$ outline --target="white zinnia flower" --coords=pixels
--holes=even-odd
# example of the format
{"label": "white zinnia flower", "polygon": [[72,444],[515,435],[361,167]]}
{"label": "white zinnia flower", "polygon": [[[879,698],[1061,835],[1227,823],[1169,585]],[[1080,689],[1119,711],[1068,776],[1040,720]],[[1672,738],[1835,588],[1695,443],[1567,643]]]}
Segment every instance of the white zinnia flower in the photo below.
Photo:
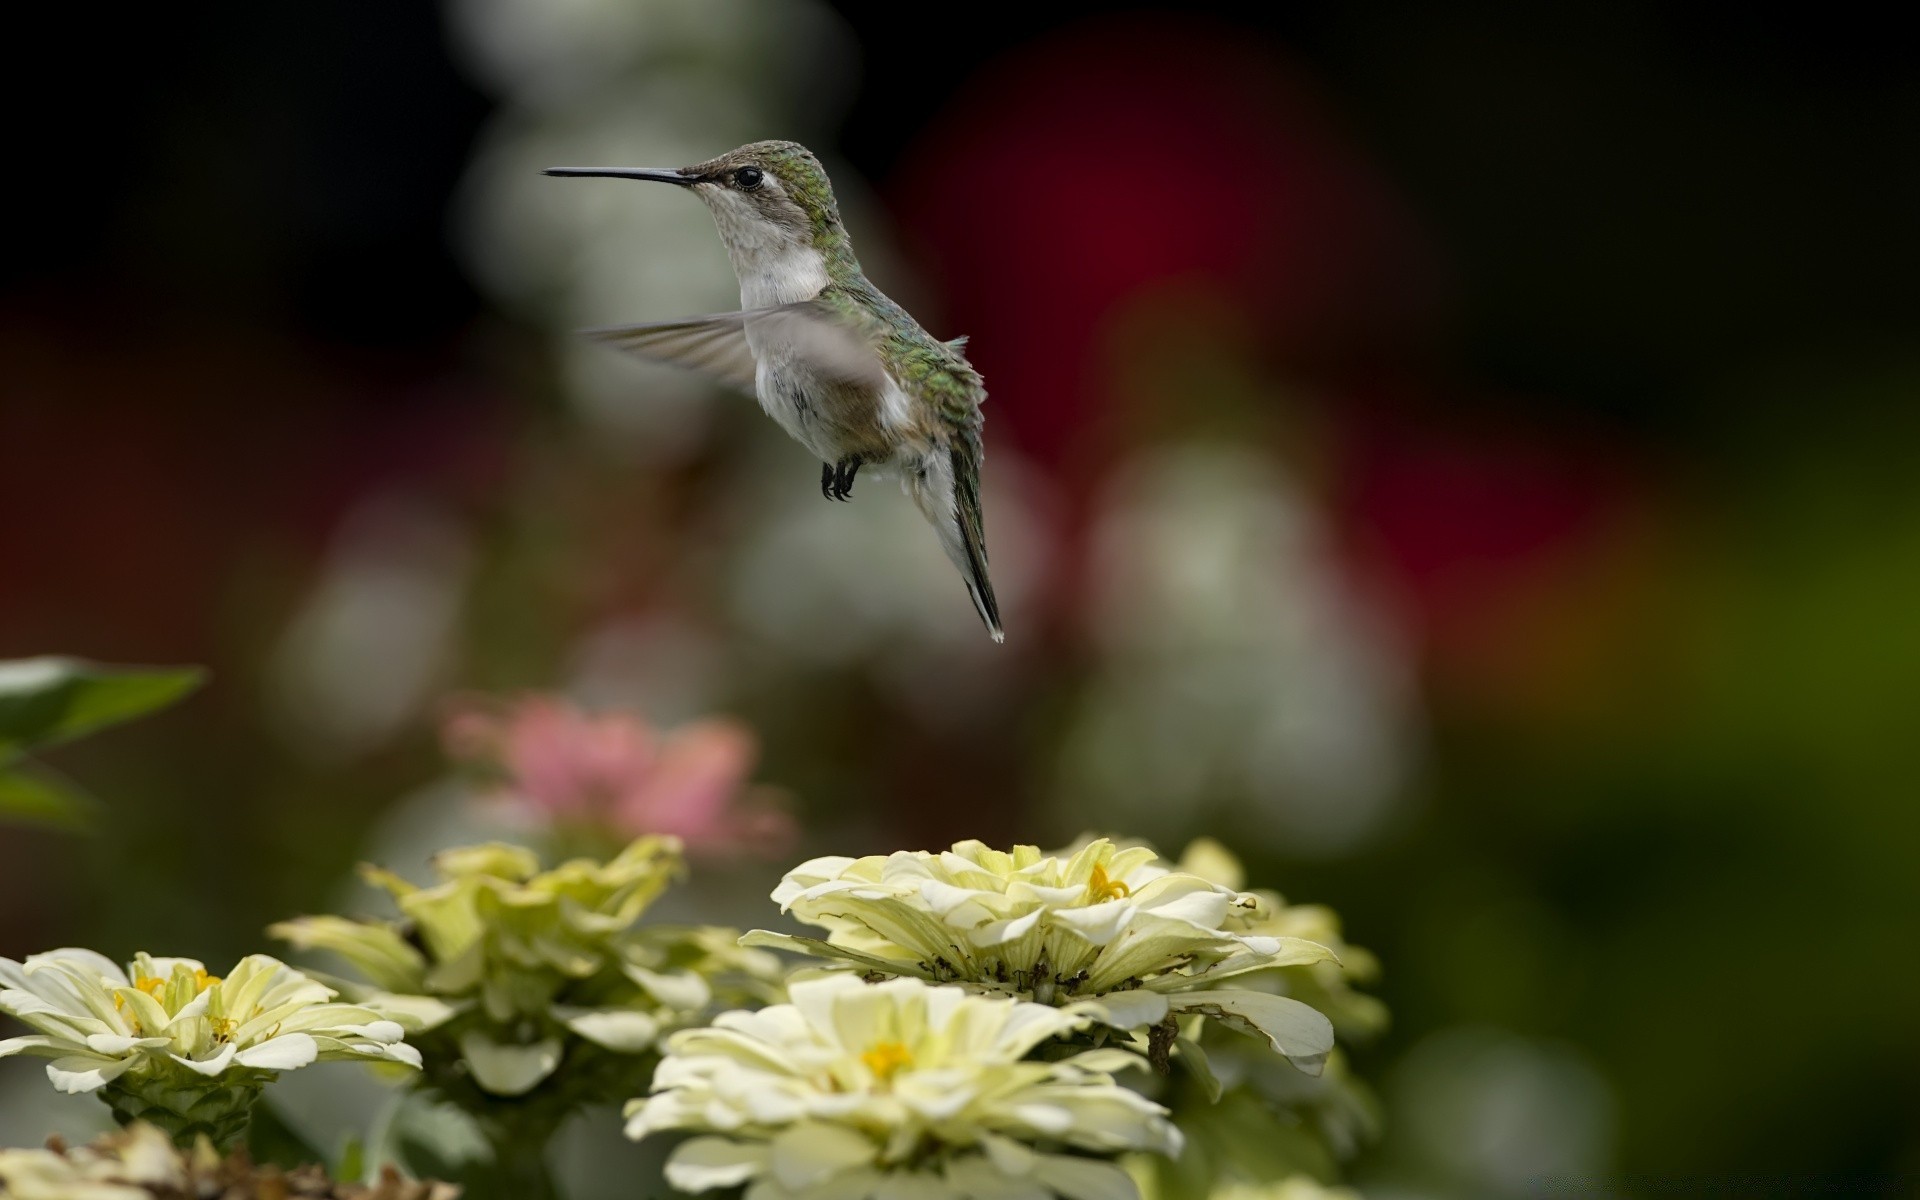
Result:
{"label": "white zinnia flower", "polygon": [[1039,1044],[1089,1024],[1088,1016],[1068,1010],[902,979],[870,985],[847,973],[792,984],[791,1003],[723,1014],[712,1027],[675,1033],[654,1079],[655,1095],[629,1105],[629,1137],[678,1128],[707,1132],[678,1146],[665,1167],[667,1180],[681,1190],[700,1191],[752,1182],[750,1200],[962,1200],[1044,1200],[1050,1193],[1081,1200],[1132,1200],[1137,1190],[1121,1167],[1098,1158],[1135,1150],[1177,1155],[1182,1141],[1161,1107],[1114,1083],[1108,1072],[1142,1062],[1136,1055],[1108,1047],[1049,1062],[1025,1058]]}
{"label": "white zinnia flower", "polygon": [[151,1125],[137,1122],[123,1133],[102,1141],[111,1144],[110,1150],[84,1146],[72,1151],[36,1148],[0,1150],[0,1196],[22,1200],[151,1200],[156,1193],[185,1193],[188,1175],[181,1156],[165,1133]]}
{"label": "white zinnia flower", "polygon": [[1261,906],[1258,898],[1158,864],[1153,850],[1097,839],[1067,857],[1047,856],[1031,845],[1001,853],[975,841],[957,842],[948,853],[901,852],[886,856],[818,858],[793,869],[772,895],[786,912],[829,931],[825,940],[754,931],[742,943],[781,948],[842,960],[866,970],[960,984],[1056,1005],[1093,1003],[1102,1020],[1121,1029],[1162,1026],[1175,1014],[1202,1014],[1261,1037],[1305,1071],[1318,1071],[1334,1041],[1327,1017],[1301,1001],[1261,991],[1216,986],[1219,981],[1257,970],[1334,960],[1328,947],[1303,938],[1246,933]]}
{"label": "white zinnia flower", "polygon": [[93,951],[69,948],[28,957],[23,963],[0,957],[0,1009],[31,1027],[35,1033],[0,1041],[0,1057],[25,1054],[49,1058],[48,1078],[66,1093],[99,1092],[120,1116],[151,1119],[178,1136],[201,1130],[224,1142],[242,1128],[258,1089],[282,1071],[334,1059],[384,1060],[419,1067],[419,1054],[402,1042],[402,1027],[363,1007],[331,1003],[332,990],[266,955],[246,956],[224,978],[210,975],[198,960],[139,955],[127,971]]}

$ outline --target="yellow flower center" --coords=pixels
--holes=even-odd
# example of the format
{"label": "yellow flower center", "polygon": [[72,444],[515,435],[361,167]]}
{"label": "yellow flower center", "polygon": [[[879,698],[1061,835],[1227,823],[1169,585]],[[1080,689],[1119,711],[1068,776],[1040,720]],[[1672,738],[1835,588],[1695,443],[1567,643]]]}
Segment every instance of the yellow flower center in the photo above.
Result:
{"label": "yellow flower center", "polygon": [[1103,865],[1096,864],[1093,868],[1088,884],[1088,892],[1091,902],[1095,903],[1131,896],[1131,888],[1124,881],[1109,878]]}
{"label": "yellow flower center", "polygon": [[900,1070],[913,1064],[912,1056],[906,1046],[897,1041],[882,1041],[874,1044],[861,1055],[861,1060],[880,1082],[888,1082]]}
{"label": "yellow flower center", "polygon": [[[135,977],[130,986],[148,995],[164,1006],[164,994],[168,982],[166,978],[142,974]],[[197,968],[194,975],[195,997],[222,981],[220,977],[212,975],[203,968]],[[126,1007],[125,995],[116,991],[114,998],[115,1012],[124,1012]],[[129,1018],[135,1036],[143,1036],[143,1029],[137,1018]]]}

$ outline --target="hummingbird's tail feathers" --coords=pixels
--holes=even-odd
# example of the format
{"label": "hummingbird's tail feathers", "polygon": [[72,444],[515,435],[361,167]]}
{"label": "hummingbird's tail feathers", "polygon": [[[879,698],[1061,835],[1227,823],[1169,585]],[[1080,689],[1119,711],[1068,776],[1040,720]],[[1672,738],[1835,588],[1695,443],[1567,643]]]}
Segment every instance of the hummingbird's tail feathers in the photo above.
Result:
{"label": "hummingbird's tail feathers", "polygon": [[983,572],[978,578],[978,583],[973,579],[967,580],[966,584],[969,595],[987,630],[992,641],[997,644],[1004,644],[1005,637],[998,613],[997,604],[990,583]]}
{"label": "hummingbird's tail feathers", "polygon": [[935,450],[904,478],[907,490],[938,535],[942,548],[963,577],[970,599],[995,643],[1005,640],[996,598],[988,571],[978,480],[979,446],[976,438],[960,437],[946,454]]}
{"label": "hummingbird's tail feathers", "polygon": [[977,435],[972,440],[971,454],[956,443],[949,454],[954,478],[954,511],[965,559],[962,569],[970,597],[994,642],[1003,643],[1004,637],[997,602],[989,575],[984,530],[984,520],[979,491],[979,447]]}

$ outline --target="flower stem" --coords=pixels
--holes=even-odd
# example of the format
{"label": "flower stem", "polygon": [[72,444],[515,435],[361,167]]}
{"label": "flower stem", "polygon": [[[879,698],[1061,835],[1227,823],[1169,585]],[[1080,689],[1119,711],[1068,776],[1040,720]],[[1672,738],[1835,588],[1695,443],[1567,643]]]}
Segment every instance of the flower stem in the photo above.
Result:
{"label": "flower stem", "polygon": [[547,1161],[547,1139],[543,1137],[507,1136],[493,1139],[494,1165],[497,1177],[489,1191],[516,1200],[559,1200],[560,1195]]}

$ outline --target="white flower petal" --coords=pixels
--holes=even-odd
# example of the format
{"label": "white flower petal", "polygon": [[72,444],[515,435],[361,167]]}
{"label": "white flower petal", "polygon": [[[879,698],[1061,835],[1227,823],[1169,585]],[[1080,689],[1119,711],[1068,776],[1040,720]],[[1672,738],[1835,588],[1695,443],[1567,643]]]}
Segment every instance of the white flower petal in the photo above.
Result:
{"label": "white flower petal", "polygon": [[625,1053],[637,1053],[650,1048],[659,1034],[659,1022],[649,1014],[629,1009],[577,1009],[555,1008],[555,1013],[569,1029],[590,1041],[609,1049]]}
{"label": "white flower petal", "polygon": [[750,930],[738,940],[741,947],[785,950],[810,956],[838,960],[892,974],[926,977],[926,971],[916,965],[885,958],[824,940],[761,930]]}
{"label": "white flower petal", "polygon": [[1334,1033],[1328,1017],[1297,999],[1248,990],[1224,988],[1175,995],[1171,999],[1175,1011],[1206,1014],[1237,1028],[1265,1037],[1275,1050],[1286,1056],[1296,1067],[1309,1074],[1318,1075],[1334,1045]]}
{"label": "white flower petal", "polygon": [[497,1096],[518,1096],[530,1091],[549,1076],[558,1066],[562,1047],[556,1038],[525,1045],[500,1043],[476,1031],[463,1035],[460,1040],[461,1051],[477,1084],[484,1090]]}
{"label": "white flower petal", "polygon": [[1030,1174],[1036,1161],[1032,1149],[1000,1134],[984,1133],[980,1140],[994,1169],[1002,1174],[1012,1176],[1024,1176]]}
{"label": "white flower petal", "polygon": [[364,999],[364,1006],[396,1022],[412,1033],[424,1033],[440,1026],[469,1007],[468,1003],[452,1004],[432,996],[393,994],[378,994]]}
{"label": "white flower petal", "polygon": [[165,1046],[171,1042],[169,1038],[154,1038],[115,1034],[93,1034],[85,1038],[86,1048],[95,1053],[112,1057],[121,1056],[136,1048],[144,1049]]}
{"label": "white flower petal", "polygon": [[1072,1006],[1072,1011],[1084,1011],[1105,1024],[1124,1030],[1131,1030],[1154,1024],[1163,1018],[1168,1010],[1167,996],[1153,991],[1138,988],[1104,994],[1095,999],[1082,1001]]}
{"label": "white flower petal", "polygon": [[869,1138],[848,1127],[815,1122],[795,1125],[772,1140],[769,1164],[772,1174],[784,1187],[795,1190],[809,1187],[838,1172],[872,1163],[878,1155],[878,1148]]}
{"label": "white flower petal", "polygon": [[662,1004],[674,1009],[692,1011],[704,1008],[712,997],[711,989],[701,976],[691,971],[662,973],[631,965],[624,972]]}
{"label": "white flower petal", "polygon": [[1138,1187],[1126,1171],[1111,1163],[1071,1156],[1046,1154],[1039,1155],[1034,1174],[1041,1182],[1067,1200],[1140,1200]]}
{"label": "white flower petal", "polygon": [[76,1055],[55,1060],[47,1065],[48,1077],[59,1091],[70,1094],[94,1091],[117,1078],[132,1065],[132,1059],[109,1059],[83,1055]]}
{"label": "white flower petal", "polygon": [[[420,1049],[405,1043],[338,1043],[343,1054],[348,1054],[354,1058],[367,1058],[400,1064],[409,1068],[420,1069]],[[321,1058],[338,1058],[339,1054],[332,1054],[327,1043],[331,1039],[319,1039],[321,1046]]]}
{"label": "white flower petal", "polygon": [[1050,1134],[1063,1134],[1074,1127],[1074,1113],[1060,1105],[1029,1103],[1015,1106],[1011,1111],[1021,1122],[1039,1131]]}
{"label": "white flower petal", "polygon": [[962,1193],[942,1176],[919,1172],[891,1172],[884,1175],[872,1193],[874,1200],[962,1200]]}
{"label": "white flower petal", "polygon": [[835,1175],[801,1193],[788,1193],[770,1176],[764,1177],[749,1188],[747,1195],[752,1197],[757,1191],[768,1200],[777,1200],[783,1194],[796,1196],[804,1200],[867,1200],[876,1195],[884,1179],[883,1173],[871,1167],[861,1167]]}
{"label": "white flower petal", "polygon": [[895,1082],[894,1091],[902,1104],[930,1122],[943,1122],[955,1116],[977,1099],[977,1092],[967,1085],[966,1071],[921,1071]]}
{"label": "white flower petal", "polygon": [[390,1061],[417,1068],[421,1065],[419,1050],[405,1043],[384,1043],[362,1039],[344,1040],[323,1035],[313,1036],[318,1050],[317,1061]]}
{"label": "white flower petal", "polygon": [[1035,1179],[1023,1178],[1027,1171],[1005,1172],[988,1157],[970,1155],[960,1157],[948,1163],[946,1170],[947,1179],[956,1190],[974,1200],[1051,1200],[1053,1192]]}
{"label": "white flower petal", "polygon": [[0,1058],[21,1054],[29,1054],[39,1056],[62,1056],[70,1053],[78,1047],[71,1040],[39,1034],[0,1039]]}
{"label": "white flower petal", "polygon": [[1340,961],[1331,948],[1319,942],[1300,937],[1282,936],[1278,937],[1248,937],[1242,940],[1251,952],[1267,956],[1270,965],[1279,966],[1310,965],[1322,961]]}
{"label": "white flower petal", "polygon": [[75,1014],[69,1009],[56,1004],[35,992],[22,989],[8,989],[0,992],[0,1011],[32,1024],[36,1023],[35,1018],[50,1017],[68,1023]]}
{"label": "white flower petal", "polygon": [[1105,946],[1115,940],[1141,910],[1122,900],[1113,900],[1081,908],[1061,908],[1053,910],[1050,915],[1057,924],[1077,934],[1094,945]]}
{"label": "white flower petal", "polygon": [[319,1052],[315,1039],[306,1033],[291,1033],[268,1039],[238,1052],[235,1059],[243,1066],[266,1070],[288,1070],[305,1066],[317,1060]]}
{"label": "white flower petal", "polygon": [[224,1044],[212,1058],[202,1059],[193,1059],[182,1056],[176,1053],[167,1055],[172,1060],[200,1074],[208,1076],[216,1076],[226,1069],[232,1062],[237,1051],[233,1044]]}
{"label": "white flower petal", "polygon": [[785,911],[792,898],[813,884],[838,877],[854,866],[859,860],[842,856],[826,856],[806,861],[791,871],[769,897]]}
{"label": "white flower petal", "polygon": [[66,947],[30,956],[23,963],[25,971],[30,974],[44,967],[58,967],[84,974],[101,982],[103,986],[125,986],[129,981],[121,966],[105,956],[88,949],[73,947]]}
{"label": "white flower petal", "polygon": [[1110,1046],[1086,1051],[1072,1056],[1064,1061],[1079,1069],[1107,1074],[1130,1070],[1151,1070],[1151,1065],[1145,1057],[1133,1051]]}
{"label": "white flower petal", "polygon": [[707,1136],[693,1138],[677,1147],[667,1161],[664,1172],[669,1184],[682,1191],[695,1192],[738,1185],[761,1174],[766,1168],[769,1152],[767,1145],[742,1144],[722,1137]]}
{"label": "white flower petal", "polygon": [[971,939],[974,945],[982,947],[999,946],[1025,937],[1036,929],[1045,913],[1043,909],[1037,908],[1023,916],[994,922],[979,927],[972,932]]}

